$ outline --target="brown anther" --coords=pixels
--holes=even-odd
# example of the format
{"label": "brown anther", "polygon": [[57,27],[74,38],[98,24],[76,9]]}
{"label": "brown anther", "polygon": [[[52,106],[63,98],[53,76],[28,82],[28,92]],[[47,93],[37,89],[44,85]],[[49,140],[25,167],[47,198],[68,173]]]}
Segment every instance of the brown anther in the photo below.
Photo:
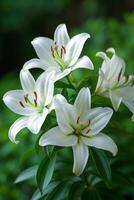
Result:
{"label": "brown anther", "polygon": [[54,54],[54,50],[52,46],[51,47],[52,56],[55,57]]}
{"label": "brown anther", "polygon": [[37,100],[37,94],[35,90],[34,93],[36,102]]}
{"label": "brown anther", "polygon": [[28,94],[24,96],[24,99],[27,104],[28,101]]}
{"label": "brown anther", "polygon": [[56,40],[54,44],[56,45],[57,44]]}
{"label": "brown anther", "polygon": [[63,55],[63,48],[61,48],[61,59]]}
{"label": "brown anther", "polygon": [[121,74],[123,69],[122,67],[118,75],[118,82],[120,80]]}
{"label": "brown anther", "polygon": [[37,107],[37,100],[35,98],[34,101],[35,107]]}
{"label": "brown anther", "polygon": [[80,115],[77,119],[77,125],[79,123],[80,117]]}
{"label": "brown anther", "polygon": [[21,100],[20,102],[19,102],[22,107],[25,108],[25,107],[22,102]]}
{"label": "brown anther", "polygon": [[66,50],[64,46],[62,46],[62,48],[64,52],[64,54],[66,54]]}

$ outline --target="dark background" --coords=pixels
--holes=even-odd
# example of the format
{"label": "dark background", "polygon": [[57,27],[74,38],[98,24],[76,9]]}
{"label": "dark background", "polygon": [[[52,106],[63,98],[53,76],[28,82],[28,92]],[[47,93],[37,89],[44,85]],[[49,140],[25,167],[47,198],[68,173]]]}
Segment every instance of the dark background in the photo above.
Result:
{"label": "dark background", "polygon": [[[71,31],[75,29],[79,30],[88,22],[90,28],[90,21],[92,22],[96,20],[103,19],[107,21],[103,25],[99,31],[106,28],[108,19],[118,20],[121,23],[125,23],[124,17],[128,14],[133,12],[134,8],[134,0],[109,0],[111,1],[103,0],[40,0],[1,0],[0,3],[0,58],[1,72],[0,76],[8,72],[19,71],[22,66],[23,66],[24,62],[31,58],[36,56],[29,42],[35,37],[40,36],[48,36],[53,37],[53,32],[57,25],[61,23],[66,23],[69,30]],[[94,32],[93,38],[95,39],[96,34],[99,34]],[[120,24],[118,28],[120,30]],[[93,31],[91,25],[91,29],[93,33]]]}
{"label": "dark background", "polygon": [[[8,129],[18,116],[13,113],[3,104],[2,99],[5,92],[12,89],[16,89],[20,87],[19,78],[19,72],[25,62],[30,59],[36,57],[33,47],[30,43],[33,38],[40,36],[45,36],[53,38],[53,33],[56,27],[61,23],[66,23],[70,36],[83,32],[87,32],[91,34],[91,39],[88,40],[84,48],[84,54],[89,56],[92,60],[95,66],[94,74],[98,75],[98,69],[101,63],[101,59],[95,57],[96,51],[104,51],[110,47],[114,47],[119,55],[125,59],[126,63],[126,73],[133,74],[134,70],[134,0],[50,0],[0,0],[0,200],[29,200],[36,188],[36,181],[34,180],[14,185],[13,183],[18,174],[23,170],[32,165],[39,163],[39,159],[35,152],[34,148],[35,142],[37,138],[32,134],[27,131],[22,131],[22,134],[19,134],[20,144],[16,145],[11,143],[8,138]],[[118,183],[115,178],[116,185],[114,190],[105,190],[109,196],[105,199],[120,200],[134,200],[134,184],[126,181],[126,178],[134,178],[134,122],[130,121],[131,114],[126,108],[121,107],[115,119],[116,123],[114,125],[109,131],[119,148],[119,152],[117,157],[117,161],[113,168],[122,172],[124,176]]]}

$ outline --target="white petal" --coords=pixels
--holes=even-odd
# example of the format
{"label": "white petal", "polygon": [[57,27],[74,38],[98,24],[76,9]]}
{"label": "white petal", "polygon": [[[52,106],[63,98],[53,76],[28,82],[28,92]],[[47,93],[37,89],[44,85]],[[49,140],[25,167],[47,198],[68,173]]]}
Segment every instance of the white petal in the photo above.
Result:
{"label": "white petal", "polygon": [[72,133],[74,130],[73,126],[74,127],[76,127],[78,115],[76,108],[72,105],[67,103],[64,102],[66,101],[62,101],[63,97],[62,99],[60,98],[56,98],[55,96],[54,103],[56,114],[58,124],[62,131],[66,134]]}
{"label": "white petal", "polygon": [[87,114],[87,111],[88,113],[91,107],[91,94],[89,88],[82,88],[79,92],[75,101],[74,106],[78,109],[79,115],[79,116],[83,116]]}
{"label": "white petal", "polygon": [[44,70],[46,69],[45,64],[39,59],[33,58],[35,59],[32,59],[28,61],[23,65],[23,69],[26,70],[32,69],[35,68],[40,68]]}
{"label": "white petal", "polygon": [[41,128],[41,127],[45,120],[48,114],[48,109],[44,109],[44,112],[42,113],[37,113],[34,115],[30,117],[29,118],[27,122],[27,127],[32,133],[37,134],[38,134]]}
{"label": "white petal", "polygon": [[65,24],[60,24],[56,29],[54,35],[54,41],[59,45],[66,47],[66,46],[70,39],[68,33],[67,29]]}
{"label": "white petal", "polygon": [[82,58],[78,59],[78,60],[74,65],[73,67],[72,65],[72,70],[78,69],[79,68],[83,68],[93,70],[94,68],[92,61],[90,60],[88,56],[83,56]]}
{"label": "white petal", "polygon": [[90,121],[89,130],[90,130],[89,133],[84,133],[84,132],[82,133],[86,135],[86,136],[90,135],[94,135],[98,133],[106,126],[110,119],[113,113],[113,110],[110,108],[104,107],[106,108],[102,108],[90,109],[92,110],[88,113],[90,114],[85,117]]}
{"label": "white petal", "polygon": [[77,137],[75,135],[71,135],[67,136],[63,133],[62,132],[58,126],[56,127],[55,127],[49,130],[44,134],[41,137],[39,141],[39,145],[42,146],[52,145],[63,146],[72,146],[76,144],[77,142]]}
{"label": "white petal", "polygon": [[82,137],[82,139],[85,144],[86,145],[95,147],[101,149],[106,150],[110,152],[115,156],[116,155],[118,150],[117,147],[117,146],[113,140],[108,136],[102,133],[99,133],[99,134],[92,137]]}
{"label": "white petal", "polygon": [[43,62],[44,64],[45,62],[46,67],[52,67],[56,66],[56,67],[58,66],[54,60],[52,55],[51,48],[52,47],[54,46],[54,41],[46,37],[38,37],[34,39],[31,43],[33,46],[38,56]]}
{"label": "white petal", "polygon": [[86,41],[90,36],[90,35],[86,33],[82,33],[82,34],[77,35],[71,38],[71,39],[67,45],[66,48],[65,61],[68,62],[69,62],[70,66],[74,65],[75,63],[78,59],[80,55],[83,48],[84,44]]}
{"label": "white petal", "polygon": [[118,96],[122,97],[122,99],[130,101],[134,101],[134,87],[130,86],[125,86],[127,87],[123,87],[115,90],[115,92]]}
{"label": "white petal", "polygon": [[128,109],[133,113],[134,113],[134,102],[130,101],[132,100],[129,101],[123,100],[123,102]]}
{"label": "white petal", "polygon": [[78,176],[82,173],[86,166],[88,159],[89,155],[88,148],[82,141],[78,141],[80,142],[78,143],[74,146],[72,147],[73,149],[74,162],[73,169],[73,173],[74,173]]}
{"label": "white petal", "polygon": [[22,87],[25,92],[30,93],[34,91],[35,83],[35,81],[31,73],[27,70],[21,70],[20,73],[20,79]]}
{"label": "white petal", "polygon": [[25,95],[23,91],[24,90],[13,90],[8,92],[4,95],[3,100],[4,102],[9,109],[18,114],[26,116],[33,115],[31,114],[35,113],[35,110],[31,108],[26,107],[22,107],[20,103],[21,102],[25,101],[24,100],[24,95]]}
{"label": "white petal", "polygon": [[122,99],[123,98],[117,95],[116,94],[114,91],[110,90],[109,93],[110,98],[114,109],[116,110],[114,111],[117,111],[121,103]]}
{"label": "white petal", "polygon": [[39,77],[36,82],[36,86],[35,89],[38,95],[39,95],[38,97],[40,102],[45,103],[45,106],[49,104],[50,103],[51,103],[53,97],[54,89],[54,80],[55,80],[54,76],[55,72],[53,71],[48,71],[50,72],[45,71],[47,72],[42,73]]}
{"label": "white petal", "polygon": [[13,123],[9,130],[9,138],[12,142],[17,144],[19,141],[16,140],[16,136],[20,130],[26,127],[27,127],[27,118],[25,117],[21,117],[23,118],[20,118]]}
{"label": "white petal", "polygon": [[71,71],[71,68],[67,68],[69,69],[65,69],[62,73],[62,71],[57,71],[55,74],[55,81],[57,81],[63,78],[68,75]]}

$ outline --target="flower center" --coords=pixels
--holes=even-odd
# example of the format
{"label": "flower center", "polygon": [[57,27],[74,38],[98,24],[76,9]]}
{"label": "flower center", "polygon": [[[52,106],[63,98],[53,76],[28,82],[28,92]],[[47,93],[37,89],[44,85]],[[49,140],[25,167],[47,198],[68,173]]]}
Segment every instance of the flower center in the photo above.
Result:
{"label": "flower center", "polygon": [[20,100],[19,103],[21,106],[22,107],[24,108],[28,106],[28,107],[39,108],[40,107],[38,103],[38,97],[36,91],[34,91],[33,95],[29,95],[29,94],[24,95],[24,97],[21,102]]}
{"label": "flower center", "polygon": [[64,58],[63,60],[65,53],[66,55],[66,50],[64,46],[61,46],[61,47],[57,45],[56,41],[55,44],[55,45],[53,48],[51,45],[51,52],[53,57],[55,61],[60,67],[60,68],[62,71],[66,68],[68,64],[64,62]]}
{"label": "flower center", "polygon": [[90,126],[90,120],[84,122],[80,122],[80,117],[78,117],[77,122],[77,127],[75,129],[74,134],[78,135],[82,135],[83,133],[86,134],[90,131],[89,124]]}

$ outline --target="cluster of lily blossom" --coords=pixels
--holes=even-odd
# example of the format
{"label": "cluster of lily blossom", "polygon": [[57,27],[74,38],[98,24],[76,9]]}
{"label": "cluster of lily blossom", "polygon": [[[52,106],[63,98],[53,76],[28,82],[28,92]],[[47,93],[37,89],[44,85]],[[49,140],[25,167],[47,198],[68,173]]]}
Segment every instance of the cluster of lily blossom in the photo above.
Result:
{"label": "cluster of lily blossom", "polygon": [[[78,94],[73,105],[68,102],[63,95],[59,94],[54,95],[54,86],[55,82],[69,75],[71,71],[81,68],[85,68],[91,70],[95,69],[92,62],[87,55],[79,58],[83,48],[84,44],[90,35],[86,33],[82,33],[70,38],[65,24],[61,24],[56,29],[54,35],[54,40],[44,37],[37,37],[31,42],[39,58],[35,58],[30,60],[24,64],[23,68],[20,72],[20,78],[22,89],[10,91],[5,94],[3,98],[5,104],[14,112],[22,116],[15,121],[9,130],[9,137],[12,142],[17,143],[16,136],[20,130],[27,127],[33,134],[38,134],[48,114],[53,110],[55,110],[57,122],[58,126],[52,128],[42,135],[39,141],[39,145],[42,146],[52,145],[61,146],[72,147],[74,158],[73,171],[76,175],[80,175],[83,171],[87,163],[89,155],[88,146],[89,146],[109,151],[115,156],[117,152],[117,147],[113,140],[108,136],[101,132],[108,123],[112,116],[113,110],[108,107],[103,107],[91,108],[91,96],[90,89],[83,87]],[[126,105],[131,112],[134,113],[134,97],[133,76],[124,76],[125,68],[125,63],[121,58],[117,56],[114,49],[111,48],[106,50],[114,55],[110,58],[103,52],[99,52],[96,54],[104,60],[99,71],[99,75],[98,82],[96,87],[95,94],[110,98],[114,110],[117,111],[122,101]],[[40,68],[45,71],[40,75],[36,81],[29,70],[33,68]]]}

